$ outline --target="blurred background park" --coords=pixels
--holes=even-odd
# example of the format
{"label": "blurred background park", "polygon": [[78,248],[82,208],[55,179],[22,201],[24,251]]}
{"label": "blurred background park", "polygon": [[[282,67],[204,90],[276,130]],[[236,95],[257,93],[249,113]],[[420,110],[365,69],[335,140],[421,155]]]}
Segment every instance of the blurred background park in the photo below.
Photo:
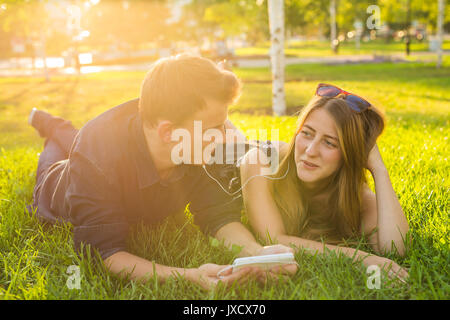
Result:
{"label": "blurred background park", "polygon": [[[264,66],[268,64],[270,40],[268,1],[259,0],[70,0],[0,0],[0,75],[30,75],[45,72],[52,74],[65,74],[97,72],[107,70],[148,70],[148,62],[180,52],[193,52],[216,60],[227,58],[235,66]],[[285,0],[284,5],[284,52],[288,63],[316,62],[321,60],[333,62],[371,60],[388,60],[403,61],[410,57],[431,61],[441,47],[446,55],[450,49],[450,10],[443,0]],[[438,37],[438,18],[442,11],[442,47]],[[441,10],[438,2],[444,3]]]}
{"label": "blurred background park", "polygon": [[[90,299],[113,298],[138,299],[312,299],[447,299],[450,295],[450,223],[449,146],[450,120],[450,7],[445,0],[160,0],[0,0],[0,299]],[[209,295],[190,284],[174,282],[162,285],[134,285],[114,278],[87,260],[80,260],[74,251],[69,226],[46,230],[33,218],[24,213],[25,206],[31,202],[37,163],[44,142],[26,122],[31,108],[36,107],[68,119],[78,128],[107,109],[139,96],[141,82],[154,60],[182,52],[200,54],[217,62],[227,59],[225,66],[237,74],[244,84],[241,99],[230,108],[229,118],[244,132],[257,129],[279,129],[279,139],[288,142],[295,131],[296,113],[308,102],[319,82],[332,83],[364,97],[386,113],[387,127],[377,143],[410,226],[413,242],[406,257],[388,256],[410,271],[409,286],[369,290],[365,285],[366,272],[342,257],[314,257],[299,252],[296,256],[301,271],[284,285],[262,288],[250,283],[245,290],[232,290]],[[195,267],[208,262],[226,264],[233,262],[233,254],[207,239],[195,229],[185,226],[183,230],[161,229],[143,231],[130,241],[130,252],[151,260],[174,266]],[[69,290],[65,285],[68,265],[81,265],[82,290]]]}

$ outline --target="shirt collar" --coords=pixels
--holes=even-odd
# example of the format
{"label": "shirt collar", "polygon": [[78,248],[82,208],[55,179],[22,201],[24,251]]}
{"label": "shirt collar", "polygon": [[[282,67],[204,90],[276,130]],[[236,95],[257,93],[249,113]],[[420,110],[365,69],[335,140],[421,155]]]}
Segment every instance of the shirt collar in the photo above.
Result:
{"label": "shirt collar", "polygon": [[184,164],[180,164],[180,165],[175,166],[173,170],[167,178],[163,180],[164,179],[160,179],[160,181],[161,185],[166,186],[177,181],[181,179],[186,175],[188,168],[188,166]]}
{"label": "shirt collar", "polygon": [[142,189],[150,186],[158,182],[165,186],[175,182],[183,178],[188,171],[188,165],[183,164],[177,165],[168,177],[164,180],[160,178],[148,148],[143,129],[142,121],[138,112],[136,116],[133,120],[132,128],[137,148],[136,156],[134,157],[138,178],[139,187]]}

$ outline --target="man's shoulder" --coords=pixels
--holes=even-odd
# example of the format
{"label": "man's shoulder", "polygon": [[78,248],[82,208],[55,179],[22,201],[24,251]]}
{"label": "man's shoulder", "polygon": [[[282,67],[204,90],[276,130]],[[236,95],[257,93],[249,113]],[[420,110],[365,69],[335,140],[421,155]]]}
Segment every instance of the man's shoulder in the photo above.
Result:
{"label": "man's shoulder", "polygon": [[81,128],[77,137],[76,143],[79,146],[85,143],[92,144],[98,143],[104,147],[108,147],[106,143],[111,142],[118,136],[122,136],[124,132],[123,131],[128,129],[128,125],[132,118],[137,116],[138,110],[138,99],[133,99],[110,109],[106,111],[89,121]]}
{"label": "man's shoulder", "polygon": [[99,115],[86,123],[80,130],[80,132],[95,132],[100,131],[104,132],[106,130],[115,131],[120,124],[125,122],[129,120],[129,118],[134,116],[138,113],[138,109],[139,99],[134,99],[123,103],[119,105],[109,109]]}
{"label": "man's shoulder", "polygon": [[112,108],[106,111],[95,118],[87,122],[80,130],[76,137],[70,153],[69,158],[80,155],[97,165],[103,168],[112,164],[121,157],[128,145],[130,130],[130,125],[138,113],[138,99],[134,99]]}

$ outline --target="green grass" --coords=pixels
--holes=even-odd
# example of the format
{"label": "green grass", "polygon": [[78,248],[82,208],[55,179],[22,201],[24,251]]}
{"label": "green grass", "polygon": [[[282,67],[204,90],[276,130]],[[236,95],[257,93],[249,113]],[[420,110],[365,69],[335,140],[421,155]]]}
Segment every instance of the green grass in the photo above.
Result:
{"label": "green grass", "polygon": [[[383,40],[378,39],[374,41],[365,42],[361,41],[359,51],[358,51],[354,40],[346,41],[340,43],[339,50],[339,55],[347,55],[362,54],[369,55],[373,54],[382,55],[396,54],[405,52],[405,45],[403,42],[393,40],[387,43]],[[297,57],[301,58],[312,57],[321,57],[334,56],[328,41],[294,41],[285,45],[285,54],[290,57]],[[250,47],[239,48],[235,50],[236,55],[243,57],[268,55],[270,48],[270,42]],[[414,40],[411,44],[410,49],[413,55],[417,53],[429,52],[429,46],[427,41],[418,42]],[[444,41],[443,46],[443,50],[450,50],[450,41]]]}
{"label": "green grass", "polygon": [[[290,108],[300,107],[309,100],[318,81],[330,82],[367,97],[386,111],[388,126],[379,141],[380,150],[390,174],[391,179],[411,227],[412,243],[405,257],[401,258],[393,254],[387,256],[410,270],[409,286],[383,286],[378,291],[366,288],[366,270],[343,256],[314,255],[298,251],[296,258],[300,266],[298,273],[285,283],[269,282],[264,287],[254,282],[227,290],[220,288],[210,294],[182,279],[172,279],[162,285],[153,279],[144,284],[119,279],[106,271],[96,257],[79,258],[73,249],[71,227],[67,225],[46,226],[24,213],[24,209],[31,201],[38,157],[43,141],[26,123],[30,108],[36,106],[71,120],[78,127],[101,112],[126,100],[137,96],[144,73],[137,72],[105,73],[71,77],[56,77],[48,84],[37,78],[0,78],[0,208],[0,298],[9,299],[448,299],[450,278],[448,266],[450,262],[449,211],[449,140],[450,100],[447,94],[450,86],[450,61],[446,58],[444,69],[438,70],[430,63],[348,65],[344,66],[304,65],[288,66],[286,74],[287,103]],[[129,251],[146,258],[164,264],[182,267],[196,267],[209,262],[221,264],[231,263],[236,254],[202,234],[184,216],[178,216],[152,228],[138,225],[129,242]],[[276,118],[264,114],[271,104],[270,74],[268,68],[235,70],[244,81],[244,91],[241,101],[231,108],[230,119],[244,131],[262,128],[280,128],[280,140],[288,141],[293,133],[296,119],[290,116]],[[65,284],[69,276],[66,271],[70,265],[78,265],[81,271],[81,290],[69,290]]]}

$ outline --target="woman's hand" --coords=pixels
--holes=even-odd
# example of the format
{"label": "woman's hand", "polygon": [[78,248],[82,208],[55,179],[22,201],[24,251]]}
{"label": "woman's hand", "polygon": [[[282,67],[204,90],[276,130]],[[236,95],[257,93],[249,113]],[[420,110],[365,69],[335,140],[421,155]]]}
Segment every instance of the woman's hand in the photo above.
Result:
{"label": "woman's hand", "polygon": [[379,150],[377,143],[376,143],[370,152],[369,152],[367,164],[367,169],[373,174],[376,170],[381,168],[381,169],[385,168],[385,166],[380,153]]}
{"label": "woman's hand", "polygon": [[409,276],[408,271],[393,261],[387,258],[373,255],[367,257],[363,259],[363,264],[368,267],[372,265],[377,265],[381,269],[385,271],[390,279],[398,279],[403,282],[405,282]]}

